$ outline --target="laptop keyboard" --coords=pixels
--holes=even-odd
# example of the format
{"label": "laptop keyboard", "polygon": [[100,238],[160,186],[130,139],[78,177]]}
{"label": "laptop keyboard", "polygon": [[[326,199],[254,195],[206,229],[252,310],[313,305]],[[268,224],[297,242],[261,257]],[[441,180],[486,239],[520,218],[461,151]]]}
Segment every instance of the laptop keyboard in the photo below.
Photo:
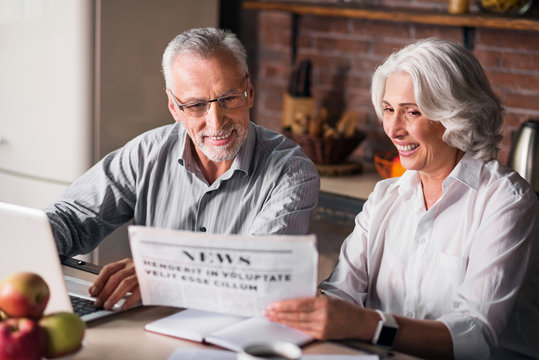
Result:
{"label": "laptop keyboard", "polygon": [[89,314],[98,311],[103,310],[103,308],[99,308],[94,306],[94,301],[70,295],[70,299],[72,304],[73,310],[78,316],[81,316]]}

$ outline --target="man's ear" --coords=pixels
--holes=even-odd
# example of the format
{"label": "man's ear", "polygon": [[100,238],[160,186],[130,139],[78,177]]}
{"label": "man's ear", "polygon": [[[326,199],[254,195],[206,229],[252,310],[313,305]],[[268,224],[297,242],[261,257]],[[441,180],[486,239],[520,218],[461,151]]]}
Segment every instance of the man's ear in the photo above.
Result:
{"label": "man's ear", "polygon": [[252,108],[254,104],[254,100],[255,92],[254,87],[249,78],[248,94],[249,98],[248,102],[249,108]]}
{"label": "man's ear", "polygon": [[179,109],[177,109],[177,108],[174,101],[172,97],[173,96],[170,90],[168,89],[165,90],[168,100],[168,109],[172,116],[176,122],[180,122],[182,120],[181,119],[178,114]]}

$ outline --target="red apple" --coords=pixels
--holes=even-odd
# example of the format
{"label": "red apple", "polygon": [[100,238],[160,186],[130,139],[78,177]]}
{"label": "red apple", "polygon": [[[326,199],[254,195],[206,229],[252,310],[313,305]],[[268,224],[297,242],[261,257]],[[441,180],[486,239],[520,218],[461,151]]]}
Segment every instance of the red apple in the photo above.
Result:
{"label": "red apple", "polygon": [[10,318],[0,323],[0,359],[5,360],[36,360],[41,359],[44,350],[45,342],[45,335],[43,329],[33,320],[25,318]]}
{"label": "red apple", "polygon": [[39,320],[39,324],[45,332],[45,347],[44,356],[47,358],[53,358],[63,356],[74,352],[80,348],[84,336],[85,328],[85,323],[75,314],[67,312],[58,312],[47,315]]}
{"label": "red apple", "polygon": [[26,317],[38,320],[42,315],[47,305],[50,296],[49,287],[42,277],[37,274],[29,272],[20,272],[7,276],[0,284],[0,309],[4,311],[9,317]]}

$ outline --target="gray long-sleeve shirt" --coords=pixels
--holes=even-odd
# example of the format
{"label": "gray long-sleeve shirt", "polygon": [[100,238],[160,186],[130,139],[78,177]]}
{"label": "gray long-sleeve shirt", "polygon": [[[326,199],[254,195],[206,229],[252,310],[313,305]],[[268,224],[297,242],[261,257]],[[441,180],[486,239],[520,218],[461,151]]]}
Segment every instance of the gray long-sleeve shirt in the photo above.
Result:
{"label": "gray long-sleeve shirt", "polygon": [[122,224],[132,219],[134,224],[165,228],[228,234],[240,233],[253,235],[272,234],[300,234],[307,233],[310,213],[317,203],[320,182],[316,167],[294,142],[279,134],[250,123],[247,139],[235,159],[230,169],[210,185],[202,175],[192,154],[189,137],[180,122],[149,131],[128,142],[125,146],[107,155],[67,189],[58,200],[45,209],[49,218],[60,254],[69,256],[92,251],[105,236]]}

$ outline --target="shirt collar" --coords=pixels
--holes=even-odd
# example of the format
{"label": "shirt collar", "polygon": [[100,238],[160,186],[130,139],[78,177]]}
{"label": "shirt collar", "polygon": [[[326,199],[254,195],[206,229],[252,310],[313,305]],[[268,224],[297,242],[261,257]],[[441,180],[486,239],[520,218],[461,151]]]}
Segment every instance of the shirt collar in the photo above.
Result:
{"label": "shirt collar", "polygon": [[[474,159],[471,153],[466,152],[462,158],[446,179],[445,179],[443,184],[457,180],[471,188],[477,190],[479,186],[480,177],[480,173],[483,165],[482,161]],[[420,186],[420,179],[416,170],[407,170],[396,183],[399,186],[398,191],[400,195],[404,195],[414,190],[418,186]]]}
{"label": "shirt collar", "polygon": [[179,164],[187,169],[192,171],[194,164],[194,159],[191,148],[191,140],[186,130],[180,122],[176,122],[175,126],[176,125],[178,129],[178,133],[180,149],[182,149],[178,159]]}
{"label": "shirt collar", "polygon": [[[249,122],[248,131],[245,141],[235,158],[230,168],[226,173],[232,173],[236,170],[242,171],[247,176],[249,173],[251,161],[254,155],[254,151],[256,136],[253,123]],[[183,166],[194,173],[196,170],[196,163],[191,145],[192,141],[187,132],[180,123],[178,123],[182,131],[180,131],[180,147],[183,149],[178,160],[179,164]]]}
{"label": "shirt collar", "polygon": [[406,170],[404,174],[395,182],[398,187],[398,191],[399,195],[404,196],[407,198],[411,196],[416,188],[420,185],[420,180],[419,176],[415,170]]}
{"label": "shirt collar", "polygon": [[478,187],[479,187],[480,175],[483,164],[483,161],[479,160],[473,158],[471,153],[466,152],[462,158],[457,165],[450,174],[449,177],[453,178],[461,182],[471,188],[477,191]]}
{"label": "shirt collar", "polygon": [[256,136],[254,127],[254,123],[249,122],[248,131],[247,136],[244,143],[235,158],[229,170],[235,171],[236,170],[242,171],[245,175],[249,175],[251,163],[254,155],[255,144],[256,140]]}

